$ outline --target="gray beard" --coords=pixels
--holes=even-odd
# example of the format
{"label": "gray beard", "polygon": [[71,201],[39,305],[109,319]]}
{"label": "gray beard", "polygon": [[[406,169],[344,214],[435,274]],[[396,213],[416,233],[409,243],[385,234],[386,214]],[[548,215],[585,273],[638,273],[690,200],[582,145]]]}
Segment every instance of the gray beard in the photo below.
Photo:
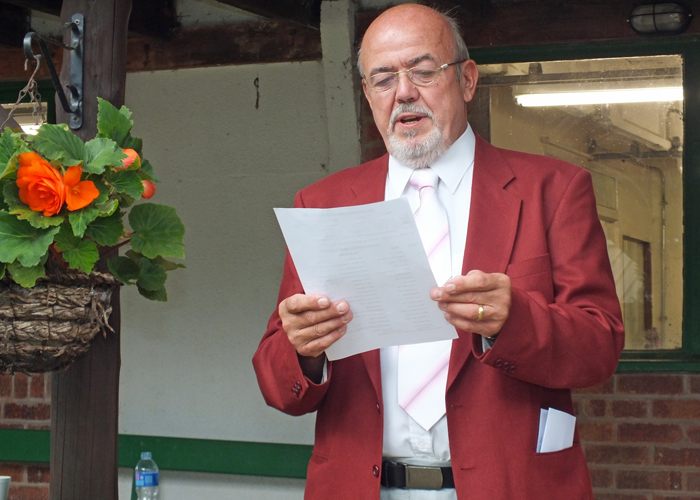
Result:
{"label": "gray beard", "polygon": [[434,121],[434,117],[430,111],[411,104],[403,104],[392,113],[389,128],[387,132],[389,153],[401,163],[413,169],[426,168],[432,164],[447,151],[449,145],[444,137],[441,129],[436,124],[427,137],[420,141],[414,141],[416,131],[410,130],[397,134],[392,130],[399,113],[410,112],[425,114]]}

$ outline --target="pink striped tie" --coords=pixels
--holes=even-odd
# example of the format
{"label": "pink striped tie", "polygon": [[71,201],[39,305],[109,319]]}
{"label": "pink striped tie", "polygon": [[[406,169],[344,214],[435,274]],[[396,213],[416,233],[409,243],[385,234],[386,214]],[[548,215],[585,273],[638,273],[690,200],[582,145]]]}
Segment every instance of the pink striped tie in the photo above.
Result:
{"label": "pink striped tie", "polygon": [[[445,413],[445,391],[452,340],[398,346],[398,400],[401,407],[425,430],[429,430]],[[438,285],[442,285],[451,277],[451,259],[449,229],[447,214],[437,195],[438,176],[431,168],[415,169],[408,183],[419,192],[420,204],[414,216],[430,265]]]}

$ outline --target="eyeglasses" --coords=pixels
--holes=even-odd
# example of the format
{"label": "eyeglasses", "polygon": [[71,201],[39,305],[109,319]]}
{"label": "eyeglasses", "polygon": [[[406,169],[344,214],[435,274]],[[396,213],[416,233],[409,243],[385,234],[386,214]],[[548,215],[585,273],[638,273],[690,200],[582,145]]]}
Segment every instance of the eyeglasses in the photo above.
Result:
{"label": "eyeglasses", "polygon": [[433,83],[438,77],[442,70],[446,69],[447,67],[465,62],[467,60],[462,60],[449,63],[447,63],[435,68],[423,66],[411,68],[394,72],[383,72],[372,75],[365,79],[368,86],[375,92],[379,93],[388,91],[394,88],[398,82],[400,73],[406,73],[410,80],[415,84],[419,86],[427,86]]}

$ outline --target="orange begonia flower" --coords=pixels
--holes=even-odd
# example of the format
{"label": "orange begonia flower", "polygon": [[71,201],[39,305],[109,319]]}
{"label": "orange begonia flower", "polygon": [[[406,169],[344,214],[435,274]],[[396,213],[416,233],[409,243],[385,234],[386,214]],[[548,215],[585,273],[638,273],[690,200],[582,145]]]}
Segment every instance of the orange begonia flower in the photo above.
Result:
{"label": "orange begonia flower", "polygon": [[26,204],[34,211],[41,211],[46,216],[51,216],[56,214],[60,211],[65,199],[65,189],[63,179],[60,172],[49,164],[46,160],[36,153],[31,152],[19,154],[18,159],[20,167],[17,172],[17,185],[20,189],[19,194],[21,201]]}
{"label": "orange begonia flower", "polygon": [[99,196],[99,192],[92,181],[80,181],[82,170],[79,166],[72,166],[68,168],[64,177],[65,191],[65,197],[68,210],[73,211],[83,208],[88,205]]}
{"label": "orange begonia flower", "polygon": [[140,158],[137,152],[132,149],[128,148],[123,150],[124,153],[127,154],[127,158],[122,160],[123,167],[116,167],[115,170],[120,170],[125,169],[132,165],[137,158],[140,166]]}
{"label": "orange begonia flower", "polygon": [[154,194],[156,190],[156,186],[150,181],[146,180],[142,180],[143,188],[144,186],[144,191],[142,195],[142,198],[146,199],[150,199]]}

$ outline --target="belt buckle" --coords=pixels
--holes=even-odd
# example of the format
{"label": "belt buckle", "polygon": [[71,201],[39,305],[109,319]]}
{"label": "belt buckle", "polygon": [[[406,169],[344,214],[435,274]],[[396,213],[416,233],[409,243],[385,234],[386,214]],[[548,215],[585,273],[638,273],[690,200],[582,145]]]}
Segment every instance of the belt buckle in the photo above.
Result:
{"label": "belt buckle", "polygon": [[418,489],[437,490],[442,489],[443,481],[442,469],[438,467],[431,467],[410,465],[406,465],[406,488],[413,489]]}

